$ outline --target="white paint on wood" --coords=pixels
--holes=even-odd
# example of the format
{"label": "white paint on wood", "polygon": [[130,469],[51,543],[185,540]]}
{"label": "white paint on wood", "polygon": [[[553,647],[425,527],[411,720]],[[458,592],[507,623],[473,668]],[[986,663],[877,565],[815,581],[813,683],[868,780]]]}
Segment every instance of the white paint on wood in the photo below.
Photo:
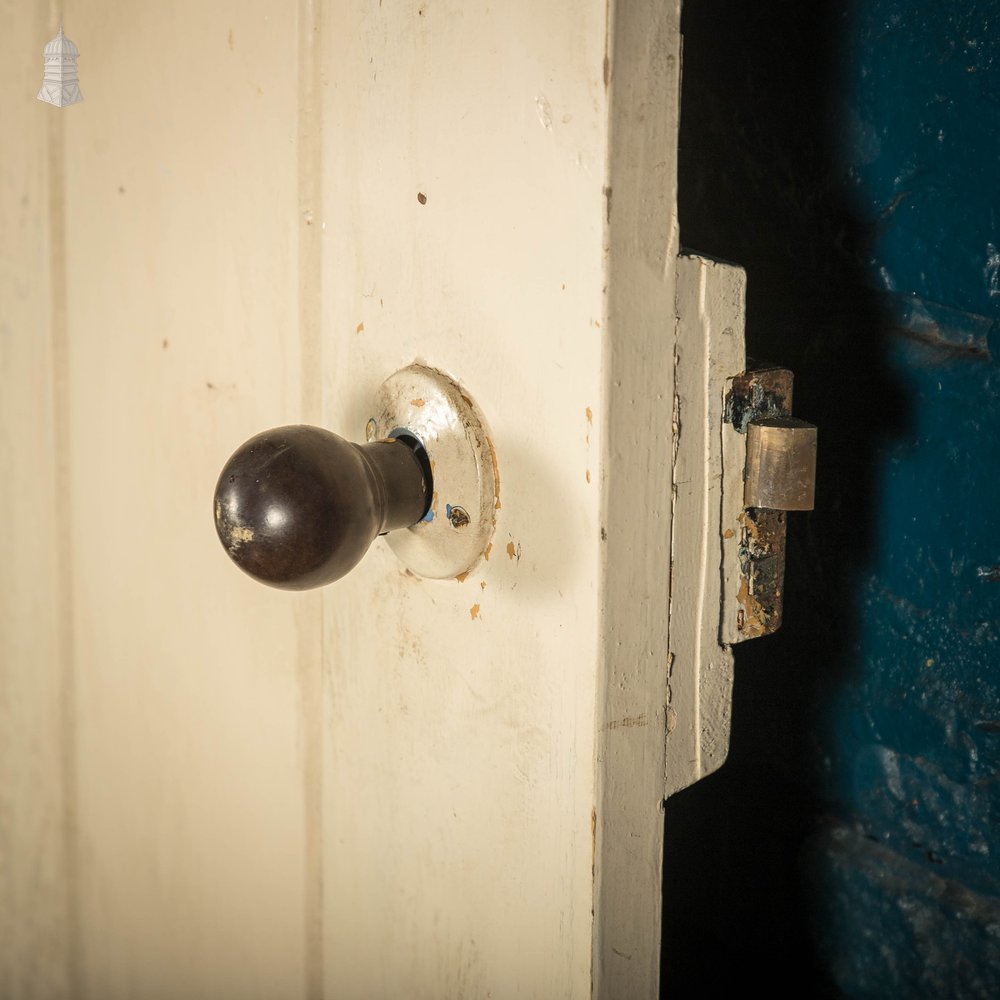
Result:
{"label": "white paint on wood", "polygon": [[603,398],[602,509],[600,659],[598,664],[593,991],[601,999],[658,997],[660,943],[664,749],[670,643],[668,635],[675,298],[675,260],[678,249],[676,209],[676,137],[679,95],[679,3],[619,3],[609,6],[609,36],[604,74],[610,88],[608,174],[604,184],[607,247]]}
{"label": "white paint on wood", "polygon": [[52,34],[42,5],[8,5],[0,38],[0,116],[6,136],[0,170],[0,470],[0,774],[0,997],[68,997],[72,948],[72,874],[69,859],[72,730],[66,668],[69,634],[66,625],[65,437],[65,400],[56,392],[65,361],[59,203],[58,121],[45,114],[56,110],[34,101],[42,45]]}
{"label": "white paint on wood", "polygon": [[[0,399],[4,450],[17,489],[2,492],[3,514],[35,528],[5,542],[4,579],[31,582],[2,612],[3,694],[0,838],[16,860],[3,876],[18,910],[1,900],[0,970],[26,994],[75,997],[490,996],[639,998],[657,996],[664,781],[679,753],[698,752],[703,774],[723,743],[722,688],[698,659],[692,693],[704,720],[685,744],[665,735],[684,659],[667,629],[687,582],[677,561],[670,587],[674,437],[675,359],[717,369],[701,338],[734,303],[712,285],[676,287],[675,157],[679,72],[677,0],[382,4],[354,0],[148,5],[125,11],[111,0],[79,0],[71,14],[88,100],[62,111],[34,102],[38,48],[56,27],[22,13],[3,41],[4,102],[17,65],[32,82],[15,108],[30,140],[0,170],[0,209],[21,227],[3,229],[2,377],[24,380]],[[279,594],[234,571],[213,535],[211,498],[217,472],[236,444],[268,426],[309,420],[361,441],[379,383],[414,360],[446,371],[464,385],[488,418],[496,449],[501,499],[491,554],[462,582],[415,579],[381,541],[351,576],[318,594]],[[702,608],[683,628],[707,649],[704,562],[695,570]],[[46,138],[29,112],[64,116]],[[718,502],[709,481],[696,502]]]}
{"label": "white paint on wood", "polygon": [[68,109],[37,108],[64,118],[72,562],[80,964],[74,997],[295,997],[307,984],[307,928],[318,878],[318,842],[312,832],[310,678],[318,679],[319,603],[314,595],[285,599],[235,572],[215,538],[211,514],[215,477],[234,445],[265,426],[301,420],[319,377],[304,361],[312,333],[300,327],[300,226],[298,27],[295,8],[263,3],[182,3],[124,8],[112,0],[74,3],[71,32],[80,49],[87,101]]}
{"label": "white paint on wood", "polygon": [[742,463],[722,461],[732,427],[724,422],[725,397],[731,376],[745,368],[744,323],[745,275],[742,268],[699,257],[686,255],[677,261],[677,309],[676,388],[674,402],[677,445],[673,485],[674,504],[671,603],[671,654],[665,791],[668,796],[712,772],[723,763],[728,752],[734,660],[729,646],[721,641],[721,609],[724,597],[723,551],[737,539],[743,492]]}
{"label": "white paint on wood", "polygon": [[[324,16],[328,85],[324,125],[324,301],[328,427],[362,436],[372,397],[383,377],[415,359],[445,371],[462,383],[488,420],[496,449],[501,503],[490,556],[462,583],[410,577],[382,542],[357,570],[326,593],[328,721],[324,759],[325,902],[325,989],[332,995],[431,998],[469,996],[586,997],[591,975],[595,680],[599,638],[599,515],[604,341],[604,175],[608,122],[603,79],[605,8],[601,2],[333,4]],[[550,108],[551,130],[538,118],[539,94]]]}

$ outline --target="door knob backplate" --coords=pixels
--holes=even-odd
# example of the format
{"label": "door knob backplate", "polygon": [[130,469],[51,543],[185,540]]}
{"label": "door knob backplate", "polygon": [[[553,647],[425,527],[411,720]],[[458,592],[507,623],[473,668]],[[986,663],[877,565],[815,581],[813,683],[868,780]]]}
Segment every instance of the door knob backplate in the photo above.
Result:
{"label": "door knob backplate", "polygon": [[368,441],[410,435],[422,444],[430,461],[434,491],[425,517],[413,526],[389,533],[385,539],[399,559],[415,575],[438,579],[462,577],[480,561],[493,535],[497,512],[500,508],[498,468],[492,439],[484,416],[469,395],[445,373],[421,364],[414,364],[391,375],[378,390],[365,434]]}

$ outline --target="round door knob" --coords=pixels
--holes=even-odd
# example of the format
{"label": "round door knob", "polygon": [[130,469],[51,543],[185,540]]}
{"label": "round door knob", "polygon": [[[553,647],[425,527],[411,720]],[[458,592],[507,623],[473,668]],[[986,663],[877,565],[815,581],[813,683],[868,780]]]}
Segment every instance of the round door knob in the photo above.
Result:
{"label": "round door knob", "polygon": [[418,523],[428,511],[432,493],[430,465],[418,440],[404,435],[359,446],[319,427],[300,425],[267,430],[244,443],[225,464],[216,487],[214,502],[216,530],[227,553],[240,568],[263,583],[284,589],[301,590],[324,585],[342,577],[358,563],[378,535]]}

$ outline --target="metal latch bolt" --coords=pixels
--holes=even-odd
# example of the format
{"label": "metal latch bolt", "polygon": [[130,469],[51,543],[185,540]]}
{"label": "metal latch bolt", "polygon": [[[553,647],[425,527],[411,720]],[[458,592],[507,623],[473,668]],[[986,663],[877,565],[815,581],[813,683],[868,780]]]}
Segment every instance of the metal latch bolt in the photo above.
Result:
{"label": "metal latch bolt", "polygon": [[744,501],[746,506],[787,511],[813,510],[814,506],[817,430],[815,426],[795,418],[774,417],[751,421],[747,426],[747,433]]}

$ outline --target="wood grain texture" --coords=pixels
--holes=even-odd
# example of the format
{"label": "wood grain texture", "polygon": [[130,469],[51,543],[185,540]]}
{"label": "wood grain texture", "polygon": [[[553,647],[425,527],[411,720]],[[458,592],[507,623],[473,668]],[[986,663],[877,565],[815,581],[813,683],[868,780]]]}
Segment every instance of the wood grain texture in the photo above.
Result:
{"label": "wood grain texture", "polygon": [[491,427],[500,477],[500,505],[491,556],[460,582],[421,580],[407,575],[386,546],[376,543],[365,562],[326,595],[328,736],[324,755],[325,905],[325,985],[332,995],[434,998],[467,996],[582,997],[590,992],[595,678],[598,646],[604,251],[607,108],[603,79],[605,6],[596,0],[516,3],[330,3],[323,21],[344,26],[326,33],[326,118],[324,124],[324,277],[327,425],[343,433],[362,433],[380,380],[417,359],[457,377],[481,407]]}
{"label": "wood grain texture", "polygon": [[[675,259],[679,248],[676,209],[676,139],[679,99],[679,4],[625,0],[609,5],[608,79],[610,125],[605,230],[608,251],[603,383],[602,509],[600,658],[596,704],[600,725],[597,749],[593,991],[598,998],[658,996],[663,830],[662,808],[669,652],[668,640],[675,293]],[[646,720],[644,725],[613,725],[626,718]]]}
{"label": "wood grain texture", "polygon": [[[0,968],[12,996],[141,997],[410,996],[655,997],[657,988],[667,692],[677,235],[675,189],[679,5],[648,0],[394,4],[308,0],[286,10],[262,3],[125,7],[111,0],[77,0],[66,13],[85,101],[68,109],[15,105],[27,139],[0,173],[5,227],[0,371],[17,385],[0,398],[0,441],[16,488],[0,492],[4,515],[27,529],[5,542],[4,580],[30,579],[3,608],[0,787],[3,887]],[[461,581],[426,581],[407,573],[381,541],[355,571],[321,594],[277,594],[234,572],[213,534],[212,491],[222,464],[240,442],[267,427],[309,420],[360,441],[376,388],[389,373],[416,360],[455,375],[487,415],[498,464],[501,494],[490,556]],[[28,64],[21,44],[41,29],[22,14],[3,73]],[[35,125],[34,111],[61,116],[52,132]]]}
{"label": "wood grain texture", "polygon": [[70,793],[67,670],[66,590],[61,584],[66,567],[65,451],[63,438],[65,398],[56,390],[64,359],[61,271],[53,197],[59,199],[58,110],[35,101],[42,72],[41,49],[51,35],[47,5],[5,3],[0,10],[6,28],[0,35],[0,117],[6,134],[0,184],[0,461],[4,481],[0,493],[0,633],[0,996],[53,998],[71,995],[71,934]]}
{"label": "wood grain texture", "polygon": [[68,352],[70,426],[78,844],[80,871],[81,997],[271,997],[305,992],[309,912],[309,779],[316,771],[306,730],[309,678],[318,671],[319,604],[312,597],[284,599],[236,573],[214,537],[211,490],[224,461],[238,443],[264,427],[300,421],[307,392],[299,331],[300,229],[298,11],[261,3],[177,4],[128,8],[110,0],[84,0],[67,13],[67,31],[78,45],[83,103],[64,110]]}
{"label": "wood grain texture", "polygon": [[734,599],[736,582],[728,576],[723,554],[736,543],[743,506],[743,454],[732,454],[733,438],[742,439],[724,419],[724,403],[731,376],[745,368],[744,321],[746,276],[740,267],[694,256],[683,256],[677,260],[677,360],[674,418],[678,435],[673,484],[674,506],[671,603],[671,662],[668,694],[669,716],[665,769],[665,795],[671,795],[718,769],[728,754],[734,661],[729,646],[722,641],[722,609],[724,597]]}

